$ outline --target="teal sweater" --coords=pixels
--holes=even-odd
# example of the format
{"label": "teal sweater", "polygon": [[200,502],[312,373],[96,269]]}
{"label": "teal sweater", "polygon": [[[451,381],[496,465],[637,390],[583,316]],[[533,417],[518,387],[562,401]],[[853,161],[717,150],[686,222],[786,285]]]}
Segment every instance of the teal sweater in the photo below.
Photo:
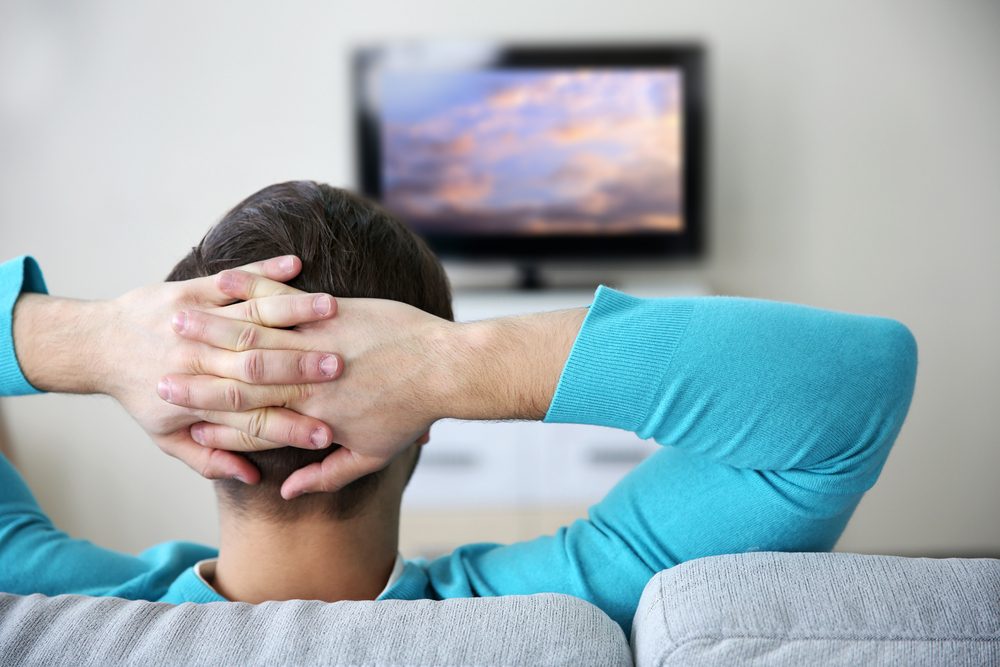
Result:
{"label": "teal sweater", "polygon": [[[815,551],[832,549],[864,492],[874,484],[907,413],[915,381],[916,345],[908,329],[896,321],[765,301],[722,297],[641,300],[600,286],[568,358],[545,421],[602,425],[627,430],[664,446],[635,469],[583,518],[549,535],[514,544],[469,544],[433,561],[407,560],[402,576],[381,597],[385,599],[433,599],[555,592],[581,597],[603,609],[628,632],[642,589],[653,574],[682,562],[709,555],[760,550]],[[222,600],[193,573],[193,564],[218,554],[215,548],[183,542],[162,543],[136,556],[105,549],[58,531],[39,507],[21,476],[0,456],[0,590],[16,593],[71,593],[173,602]],[[29,257],[0,264],[0,394],[33,393],[18,367],[12,342],[11,308],[21,290],[45,290],[41,275]]]}

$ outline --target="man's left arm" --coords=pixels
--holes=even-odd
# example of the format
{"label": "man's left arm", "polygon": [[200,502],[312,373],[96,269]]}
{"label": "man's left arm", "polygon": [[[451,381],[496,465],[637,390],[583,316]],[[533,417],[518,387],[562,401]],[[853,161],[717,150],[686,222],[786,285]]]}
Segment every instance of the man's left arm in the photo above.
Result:
{"label": "man's left arm", "polygon": [[[148,566],[138,558],[98,547],[82,540],[75,540],[55,528],[40,507],[25,482],[0,452],[0,563],[0,591],[24,594],[99,593],[142,573]],[[23,256],[0,264],[0,396],[35,394],[41,391],[25,377],[17,360],[13,322],[14,305],[24,298],[44,297],[46,289],[42,274],[34,258]],[[54,358],[53,368],[63,363]],[[58,326],[58,322],[48,322],[45,326]],[[79,374],[71,373],[69,377],[80,379]],[[68,390],[84,390],[77,386]]]}
{"label": "man's left arm", "polygon": [[[244,476],[252,482],[258,473],[250,463],[233,452],[217,452],[190,440],[189,425],[212,415],[171,406],[157,397],[157,380],[165,369],[183,367],[235,377],[245,374],[248,360],[258,372],[248,381],[319,382],[336,377],[322,372],[321,363],[331,355],[310,351],[289,351],[292,332],[273,330],[266,325],[282,326],[334,316],[335,302],[327,295],[303,295],[275,283],[252,304],[261,322],[242,325],[264,345],[276,348],[217,356],[205,346],[193,347],[176,337],[170,319],[179,309],[213,309],[233,301],[218,291],[219,276],[142,288],[111,301],[80,301],[47,296],[39,266],[28,256],[0,264],[0,395],[32,394],[41,391],[108,394],[118,399],[162,448],[208,476]],[[0,590],[8,592],[54,594],[116,594],[129,597],[126,581],[140,581],[151,568],[176,569],[176,563],[160,562],[174,552],[154,552],[140,558],[110,550],[70,537],[55,527],[39,506],[26,483],[0,453]],[[283,438],[298,437],[300,446],[316,447],[310,437],[317,427],[323,429],[323,444],[330,444],[329,427],[319,421],[287,411],[270,413],[270,425],[258,426],[280,434]],[[290,270],[279,261],[248,266],[248,270],[290,279],[299,265],[295,259]],[[246,424],[253,413],[215,414],[232,425]],[[261,446],[254,437],[247,446]],[[326,305],[317,311],[317,299]],[[27,443],[36,447],[47,443]]]}

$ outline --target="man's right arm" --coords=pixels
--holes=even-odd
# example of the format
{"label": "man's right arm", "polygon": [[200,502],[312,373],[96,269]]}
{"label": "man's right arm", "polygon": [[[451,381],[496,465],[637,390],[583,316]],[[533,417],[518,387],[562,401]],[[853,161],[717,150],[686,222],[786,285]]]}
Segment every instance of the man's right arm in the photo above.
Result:
{"label": "man's right arm", "polygon": [[[874,484],[907,412],[915,380],[916,348],[910,332],[898,322],[767,301],[718,297],[695,299],[640,299],[601,287],[590,309],[464,324],[448,323],[394,302],[343,299],[337,321],[315,326],[315,333],[344,355],[345,372],[340,382],[322,386],[326,399],[312,406],[295,406],[330,422],[342,447],[323,462],[297,472],[285,482],[285,491],[334,489],[391,456],[393,442],[409,443],[437,418],[494,419],[518,418],[602,425],[628,430],[666,445],[632,472],[582,519],[548,536],[506,546],[489,544],[467,545],[429,565],[430,583],[441,597],[563,592],[594,602],[627,630],[642,590],[653,573],[693,558],[752,550],[825,551],[833,546],[863,493]],[[246,399],[267,400],[264,393]]]}
{"label": "man's right arm", "polygon": [[[340,448],[324,462],[299,471],[286,482],[285,494],[334,489],[381,467],[439,418],[486,419],[525,419],[594,424],[622,428],[732,467],[760,470],[786,470],[869,461],[855,487],[869,487],[887,449],[907,412],[915,375],[915,346],[908,330],[897,322],[766,301],[717,297],[704,299],[638,299],[601,287],[591,308],[459,324],[447,322],[405,305],[382,300],[342,299],[337,319],[309,326],[316,346],[336,347],[345,360],[345,373],[339,382],[322,386],[310,402],[291,406],[333,425]],[[234,326],[219,318],[205,318],[188,336],[215,343],[226,337],[215,329]],[[210,392],[191,378],[174,378],[188,401],[211,401]],[[257,386],[239,400],[249,405],[269,405],[269,388]],[[224,446],[223,427],[207,429],[205,445]]]}
{"label": "man's right arm", "polygon": [[583,518],[549,535],[510,545],[467,545],[429,565],[431,583],[442,596],[526,594],[552,590],[580,597],[598,605],[628,632],[643,588],[656,572],[695,558],[748,551],[816,551],[832,549],[864,492],[874,484],[906,417],[916,378],[916,345],[910,332],[898,322],[767,301],[718,297],[694,299],[639,299],[601,287],[573,345],[545,418],[549,422],[588,423],[624,429],[666,445],[633,470]]}

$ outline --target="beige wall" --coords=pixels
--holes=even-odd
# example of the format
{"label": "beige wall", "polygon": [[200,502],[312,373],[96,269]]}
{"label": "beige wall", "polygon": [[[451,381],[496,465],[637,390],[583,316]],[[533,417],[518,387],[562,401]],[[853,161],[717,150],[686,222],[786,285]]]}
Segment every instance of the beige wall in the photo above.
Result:
{"label": "beige wall", "polygon": [[[920,374],[912,412],[878,487],[866,498],[839,546],[846,551],[1000,553],[998,400],[1000,307],[1000,85],[1000,5],[991,2],[853,1],[680,2],[506,0],[502,2],[371,2],[249,3],[4,2],[0,12],[0,255],[31,252],[41,260],[53,292],[80,297],[109,297],[135,285],[156,280],[231,204],[264,184],[291,178],[314,178],[344,185],[352,180],[346,51],[352,42],[387,36],[507,37],[698,38],[710,47],[712,253],[705,265],[686,270],[721,291],[897,317],[911,326],[920,344]],[[46,509],[68,530],[107,545],[134,550],[164,539],[215,540],[210,488],[146,443],[141,432],[106,398],[48,396],[4,401],[0,408],[9,445]],[[661,280],[679,272],[646,268],[631,280]]]}

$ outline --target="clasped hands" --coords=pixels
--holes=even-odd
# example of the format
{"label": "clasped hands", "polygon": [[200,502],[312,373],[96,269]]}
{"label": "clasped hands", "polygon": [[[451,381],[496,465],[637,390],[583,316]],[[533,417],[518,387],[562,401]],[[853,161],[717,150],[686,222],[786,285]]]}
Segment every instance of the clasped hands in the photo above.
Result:
{"label": "clasped hands", "polygon": [[280,489],[286,500],[308,492],[333,491],[382,468],[413,443],[426,444],[432,423],[445,417],[476,420],[543,419],[551,402],[560,376],[587,309],[571,309],[458,324],[396,301],[301,293],[285,284],[301,271],[300,259],[285,255],[207,277],[140,288],[110,301],[78,301],[28,293],[20,295],[14,309],[13,332],[17,358],[24,376],[34,387],[47,391],[108,394],[116,399],[164,451],[208,478],[235,478],[252,485],[260,481],[260,473],[240,452],[289,446],[320,449],[337,445],[326,458],[292,473]]}
{"label": "clasped hands", "polygon": [[[301,262],[287,255],[209,277],[134,290],[112,302],[119,333],[138,345],[128,352],[132,360],[106,391],[119,400],[161,448],[207,478],[234,478],[253,485],[259,480],[259,471],[237,452],[291,446],[317,449],[339,444],[325,459],[294,472],[280,490],[287,500],[308,492],[336,490],[364,475],[381,469],[406,447],[426,436],[432,423],[443,416],[434,411],[445,363],[433,356],[454,324],[402,303],[376,299],[336,299],[326,294],[305,294],[284,284],[300,272]],[[159,357],[167,364],[152,368],[147,360]],[[158,377],[142,376],[165,368],[174,370]],[[138,386],[155,386],[158,399]]]}

